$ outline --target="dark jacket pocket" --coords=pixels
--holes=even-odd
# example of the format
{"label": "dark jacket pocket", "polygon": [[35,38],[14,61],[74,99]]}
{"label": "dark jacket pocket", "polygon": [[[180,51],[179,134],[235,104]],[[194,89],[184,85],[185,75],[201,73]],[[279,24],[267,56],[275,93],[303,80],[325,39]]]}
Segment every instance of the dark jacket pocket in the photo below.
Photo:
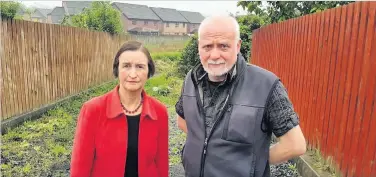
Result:
{"label": "dark jacket pocket", "polygon": [[232,107],[231,113],[225,118],[225,122],[223,131],[222,135],[222,139],[229,141],[240,143],[251,144],[254,142],[255,129],[256,125],[262,117],[262,113],[264,108],[239,105],[234,104]]}

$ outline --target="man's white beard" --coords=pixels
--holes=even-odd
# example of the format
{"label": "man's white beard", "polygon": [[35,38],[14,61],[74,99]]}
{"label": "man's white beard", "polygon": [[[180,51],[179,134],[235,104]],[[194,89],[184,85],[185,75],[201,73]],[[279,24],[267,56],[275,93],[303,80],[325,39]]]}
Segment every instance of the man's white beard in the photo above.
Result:
{"label": "man's white beard", "polygon": [[[217,61],[212,60],[208,60],[207,66],[205,67],[204,65],[204,70],[210,75],[215,77],[219,77],[225,75],[228,71],[229,73],[229,71],[231,67],[228,67],[226,62],[223,60],[215,60]],[[221,69],[209,69],[208,65],[210,64],[225,64],[225,66]]]}

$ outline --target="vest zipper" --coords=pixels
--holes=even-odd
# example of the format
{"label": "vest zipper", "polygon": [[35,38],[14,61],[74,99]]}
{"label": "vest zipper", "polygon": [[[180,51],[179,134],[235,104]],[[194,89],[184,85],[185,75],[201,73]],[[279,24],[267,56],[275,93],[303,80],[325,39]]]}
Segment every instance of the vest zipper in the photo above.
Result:
{"label": "vest zipper", "polygon": [[[195,79],[193,79],[192,80],[194,84],[196,95],[196,99],[198,102],[201,115],[204,119],[204,125],[203,123],[204,128],[205,138],[204,145],[202,153],[200,169],[200,177],[203,177],[204,175],[204,166],[206,157],[207,149],[208,142],[212,134],[212,132],[216,126],[219,121],[220,120],[221,120],[225,112],[227,111],[229,100],[231,98],[234,87],[235,89],[234,85],[236,84],[240,77],[239,77],[242,73],[241,71],[238,76],[232,83],[232,85],[227,96],[226,100],[221,113],[217,120],[215,122],[212,128],[210,129],[208,137],[205,130],[206,129],[205,122],[206,120],[203,109],[203,106],[200,99],[200,95],[198,89],[197,83]],[[194,78],[194,75],[192,71],[191,76],[193,78]]]}
{"label": "vest zipper", "polygon": [[227,96],[225,104],[220,115],[216,121],[215,122],[212,128],[210,129],[209,134],[206,138],[205,138],[203,151],[202,156],[201,164],[200,177],[203,177],[204,175],[204,167],[206,156],[208,141],[210,138],[214,129],[219,121],[220,120],[221,120],[224,114],[227,110],[229,104],[228,104],[231,92]]}

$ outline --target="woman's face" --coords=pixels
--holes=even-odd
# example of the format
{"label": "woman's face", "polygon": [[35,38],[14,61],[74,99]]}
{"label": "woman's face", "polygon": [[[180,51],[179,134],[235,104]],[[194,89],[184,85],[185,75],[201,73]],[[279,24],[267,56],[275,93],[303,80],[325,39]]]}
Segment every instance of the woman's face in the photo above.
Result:
{"label": "woman's face", "polygon": [[119,57],[119,82],[121,87],[128,91],[137,91],[144,88],[144,86],[148,78],[148,59],[145,54],[140,51],[124,51]]}

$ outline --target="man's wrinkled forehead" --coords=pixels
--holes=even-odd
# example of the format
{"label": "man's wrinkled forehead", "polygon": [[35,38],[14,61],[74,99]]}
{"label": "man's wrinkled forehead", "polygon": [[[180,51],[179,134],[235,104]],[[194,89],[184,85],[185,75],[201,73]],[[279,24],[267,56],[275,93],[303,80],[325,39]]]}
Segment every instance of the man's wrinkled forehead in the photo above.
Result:
{"label": "man's wrinkled forehead", "polygon": [[228,16],[211,16],[213,17],[208,17],[201,22],[198,32],[199,34],[199,38],[202,36],[200,35],[208,32],[230,32],[235,34],[235,36],[237,31],[237,26],[238,26],[236,21],[237,20],[232,17]]}
{"label": "man's wrinkled forehead", "polygon": [[205,24],[207,25],[203,26],[199,35],[199,40],[215,40],[213,39],[220,40],[235,40],[236,38],[236,29],[230,26],[218,26],[214,24]]}
{"label": "man's wrinkled forehead", "polygon": [[209,30],[205,31],[203,30],[198,41],[200,46],[204,45],[215,44],[226,44],[230,45],[237,41],[235,36],[236,36],[234,32],[228,31],[221,32],[217,31],[211,31]]}

